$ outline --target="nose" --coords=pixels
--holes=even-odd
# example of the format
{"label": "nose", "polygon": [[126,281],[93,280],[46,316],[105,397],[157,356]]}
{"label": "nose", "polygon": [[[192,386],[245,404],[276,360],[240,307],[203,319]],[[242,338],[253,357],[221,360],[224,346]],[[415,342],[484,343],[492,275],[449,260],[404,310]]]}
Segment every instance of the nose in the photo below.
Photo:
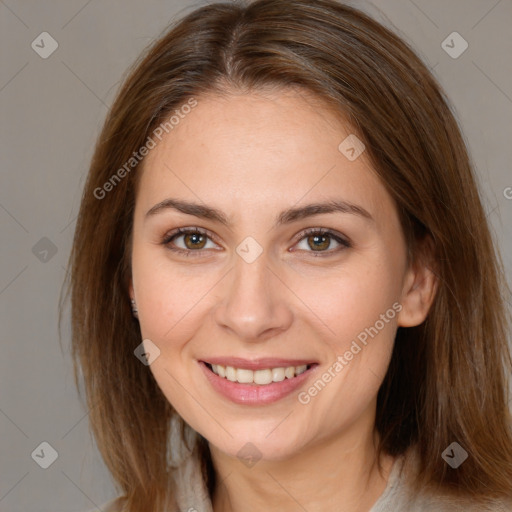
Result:
{"label": "nose", "polygon": [[284,283],[283,276],[279,276],[279,270],[270,267],[264,251],[255,261],[248,263],[241,257],[236,257],[233,270],[226,277],[219,302],[215,309],[214,315],[216,323],[225,330],[231,331],[231,335],[248,342],[256,342],[265,340],[287,330],[292,323],[293,313],[288,302],[292,293]]}

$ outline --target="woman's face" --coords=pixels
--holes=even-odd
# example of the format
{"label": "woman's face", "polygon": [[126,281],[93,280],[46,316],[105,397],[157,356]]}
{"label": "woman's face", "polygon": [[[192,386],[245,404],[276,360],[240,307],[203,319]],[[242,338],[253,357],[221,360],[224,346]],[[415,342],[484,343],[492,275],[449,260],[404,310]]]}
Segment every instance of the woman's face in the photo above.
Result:
{"label": "woman's face", "polygon": [[[406,302],[414,277],[406,264],[406,248],[396,209],[389,194],[370,169],[364,151],[354,143],[350,129],[305,95],[291,92],[198,96],[197,103],[147,156],[137,194],[134,221],[131,292],[137,303],[142,337],[149,352],[158,347],[160,354],[149,367],[166,397],[183,418],[218,450],[234,456],[250,451],[269,459],[283,459],[334,436],[359,436],[373,428],[377,392],[387,370],[397,326],[418,323]],[[192,232],[172,235],[178,227]]]}

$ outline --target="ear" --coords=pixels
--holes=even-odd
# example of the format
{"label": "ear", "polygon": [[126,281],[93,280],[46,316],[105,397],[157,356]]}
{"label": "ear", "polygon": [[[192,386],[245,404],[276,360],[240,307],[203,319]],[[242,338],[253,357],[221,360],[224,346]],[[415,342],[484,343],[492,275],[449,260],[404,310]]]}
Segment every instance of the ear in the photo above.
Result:
{"label": "ear", "polygon": [[134,299],[134,292],[133,281],[134,280],[130,279],[128,284],[128,288],[129,294],[130,299]]}
{"label": "ear", "polygon": [[411,262],[404,278],[403,284],[401,301],[402,309],[398,316],[397,322],[399,327],[411,327],[419,325],[426,319],[431,306],[435,297],[438,286],[438,278],[435,271],[434,260],[434,242],[428,234],[417,246],[413,262]]}

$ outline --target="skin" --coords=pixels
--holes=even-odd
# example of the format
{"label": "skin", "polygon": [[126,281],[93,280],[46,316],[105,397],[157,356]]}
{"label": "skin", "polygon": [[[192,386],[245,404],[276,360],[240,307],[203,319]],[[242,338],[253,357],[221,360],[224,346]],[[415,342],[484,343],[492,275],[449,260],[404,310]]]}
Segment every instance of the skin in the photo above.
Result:
{"label": "skin", "polygon": [[[425,265],[407,265],[405,241],[394,202],[369,165],[365,154],[350,162],[337,146],[353,131],[311,96],[291,90],[198,96],[198,104],[147,156],[136,197],[130,294],[137,302],[142,339],[150,339],[160,350],[160,356],[149,366],[164,394],[187,423],[208,440],[219,483],[214,495],[214,511],[296,511],[299,505],[310,512],[332,510],[349,512],[368,511],[385,489],[393,458],[381,458],[382,472],[377,469],[374,426],[377,393],[389,363],[397,327],[418,325],[425,319],[435,292],[435,278]],[[295,392],[274,403],[260,406],[235,404],[214,391],[197,363],[214,356],[305,358],[318,361],[315,379],[335,363],[362,331],[371,326],[397,302],[403,309],[307,404],[300,404]],[[283,210],[329,199],[344,200],[366,209],[372,220],[350,213],[324,213],[274,227],[274,219]],[[221,209],[230,220],[230,226],[170,209],[145,217],[155,204],[172,197]],[[189,241],[180,234],[168,245],[196,252],[189,257],[174,252],[163,244],[166,234],[179,227],[203,228],[216,237]],[[329,229],[351,241],[348,248],[329,238],[316,249],[311,237],[300,235],[307,228]],[[235,250],[248,235],[256,240],[263,252],[253,263],[247,263]],[[262,458],[250,469],[236,455],[248,441],[256,446]],[[299,391],[307,389],[315,381],[310,379]]]}

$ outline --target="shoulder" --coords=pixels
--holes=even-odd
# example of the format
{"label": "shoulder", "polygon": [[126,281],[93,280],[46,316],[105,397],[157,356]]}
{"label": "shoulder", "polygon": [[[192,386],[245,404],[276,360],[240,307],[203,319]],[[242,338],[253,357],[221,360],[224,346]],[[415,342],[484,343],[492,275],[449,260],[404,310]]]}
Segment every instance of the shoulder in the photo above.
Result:
{"label": "shoulder", "polygon": [[468,499],[452,499],[440,497],[430,497],[413,501],[414,508],[413,510],[420,512],[508,512],[512,511],[512,502],[498,501],[489,501],[485,503],[481,502],[477,503]]}
{"label": "shoulder", "polygon": [[396,460],[388,480],[388,486],[372,508],[370,512],[492,512],[512,512],[512,501],[506,500],[502,501],[489,499],[484,502],[477,502],[469,497],[456,497],[441,493],[424,492],[420,494],[413,494],[408,484],[411,473],[417,470],[415,466],[415,457],[398,456]]}
{"label": "shoulder", "polygon": [[453,497],[429,494],[412,495],[405,486],[399,486],[395,492],[382,497],[371,510],[371,512],[480,512],[512,512],[512,501],[507,501],[489,500],[485,502],[475,502],[469,498]]}
{"label": "shoulder", "polygon": [[117,497],[105,503],[104,503],[98,507],[96,507],[85,512],[98,512],[99,509],[103,512],[121,512],[122,499],[121,497]]}
{"label": "shoulder", "polygon": [[[126,498],[122,496],[120,496],[98,506],[85,512],[120,512],[124,511],[123,504]],[[169,501],[165,509],[168,512],[179,512],[181,509],[177,507],[176,503],[173,501]],[[198,508],[197,512],[203,512],[201,511],[212,512],[208,509]],[[196,510],[192,507],[188,507],[182,510]]]}

